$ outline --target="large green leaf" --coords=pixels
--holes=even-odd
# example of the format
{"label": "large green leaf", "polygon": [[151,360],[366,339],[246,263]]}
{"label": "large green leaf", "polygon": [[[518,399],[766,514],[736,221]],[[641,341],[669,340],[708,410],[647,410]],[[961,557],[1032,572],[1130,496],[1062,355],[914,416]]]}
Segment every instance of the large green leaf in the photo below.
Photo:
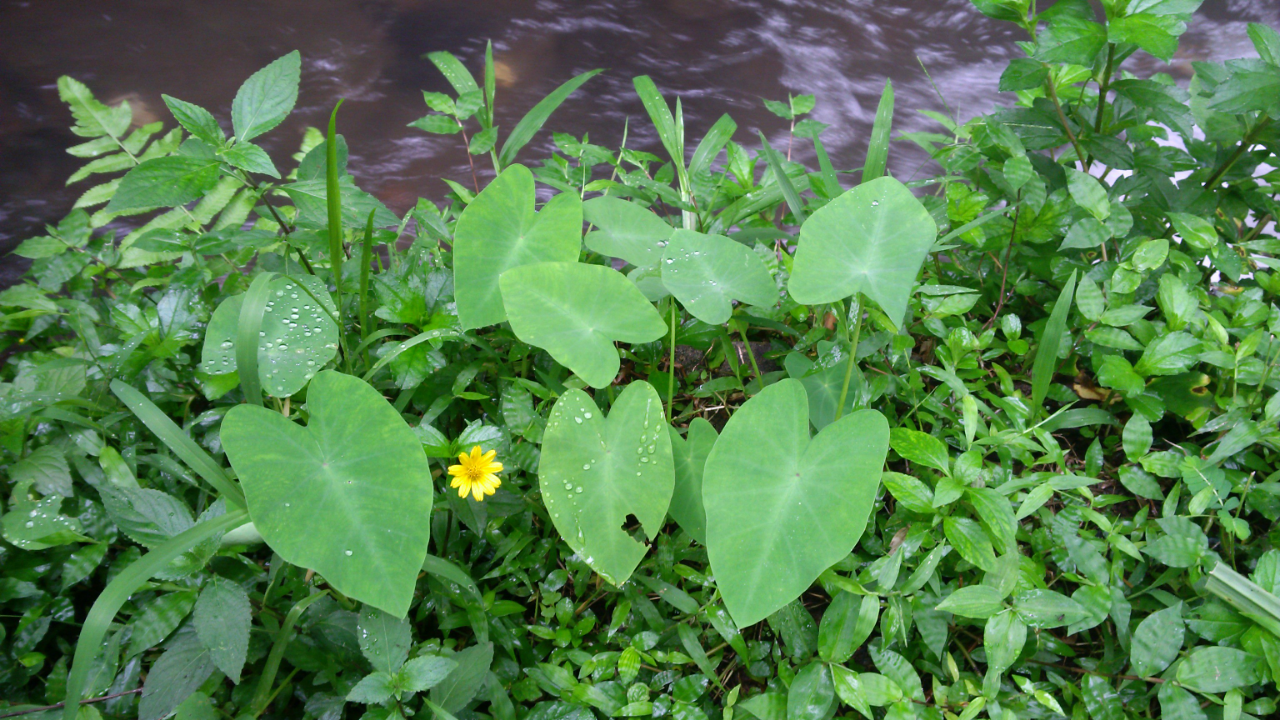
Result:
{"label": "large green leaf", "polygon": [[292,110],[296,102],[300,77],[300,54],[296,50],[279,58],[255,73],[242,84],[233,100],[232,109],[232,120],[237,141],[249,140],[270,130],[280,124]]}
{"label": "large green leaf", "polygon": [[201,197],[218,183],[220,176],[219,165],[215,159],[205,157],[167,156],[144,161],[124,176],[115,194],[105,209],[108,213],[120,213],[125,211],[184,205]]}
{"label": "large green leaf", "polygon": [[[835,344],[824,341],[818,344],[819,361],[815,362],[801,353],[793,352],[788,354],[784,360],[784,366],[789,376],[798,380],[804,385],[808,399],[810,420],[816,430],[820,431],[835,420],[837,407],[842,389],[847,368],[847,353],[834,350]],[[841,415],[850,413],[859,401],[860,393],[858,389],[864,382],[860,370],[855,366],[850,390],[847,394]]]}
{"label": "large green leaf", "polygon": [[803,593],[823,571],[848,554],[861,536],[873,504],[888,446],[888,423],[878,411],[864,410],[845,416],[810,438],[807,395],[801,382],[787,378],[767,388],[743,405],[730,419],[707,460],[703,481],[703,497],[706,510],[708,554],[717,584],[736,623],[742,628],[766,617]]}
{"label": "large green leaf", "polygon": [[607,420],[588,394],[575,388],[563,394],[553,407],[544,436],[538,476],[543,499],[561,536],[598,574],[617,586],[626,580],[646,553],[648,545],[634,538],[626,525],[628,516],[636,517],[647,539],[655,538],[661,528],[671,500],[675,482],[671,443],[666,428],[662,400],[648,382],[634,381],[617,397]]}
{"label": "large green leaf", "polygon": [[702,494],[702,487],[706,458],[710,453],[718,437],[714,427],[705,418],[697,417],[689,424],[687,439],[681,438],[677,430],[669,427],[675,470],[675,487],[669,511],[672,518],[699,543],[706,544],[706,520]]}
{"label": "large green leaf", "polygon": [[762,259],[751,249],[722,235],[705,234],[690,230],[676,229],[665,249],[661,269],[663,283],[690,313],[703,322],[714,325],[725,323],[733,313],[733,300],[763,307],[772,307],[778,300],[777,288]]}
{"label": "large green leaf", "polygon": [[613,341],[633,343],[651,342],[663,336],[667,328],[661,317],[636,286],[620,273],[607,267],[569,262],[550,262],[514,268],[501,275],[501,291],[512,329],[520,340],[547,350],[555,359],[593,387],[604,388],[616,377],[621,363]]}
{"label": "large green leaf", "polygon": [[[339,329],[333,319],[336,309],[330,296],[319,279],[309,274],[295,278],[279,277],[272,280],[258,340],[258,373],[263,390],[274,397],[288,397],[297,392],[337,354]],[[236,342],[244,293],[225,299],[214,312],[207,327],[201,358],[202,369],[207,373],[217,375],[236,372]]]}
{"label": "large green leaf", "polygon": [[232,409],[222,423],[221,436],[226,452],[242,483],[252,519],[264,539],[287,562],[316,570],[340,592],[401,617],[406,615],[427,550],[432,493],[429,465],[415,434],[379,392],[360,379],[326,370],[310,381],[307,404],[310,420],[305,429],[274,411],[243,404]]}
{"label": "large green leaf", "polygon": [[926,209],[901,182],[889,177],[881,177],[849,190],[814,213],[802,227],[789,287],[792,296],[803,305],[837,302],[860,292],[876,302],[896,326],[901,324],[921,265],[937,236],[936,224]]}
{"label": "large green leaf", "polygon": [[609,196],[602,196],[583,202],[584,219],[597,228],[587,234],[584,241],[587,248],[603,256],[620,258],[637,267],[657,266],[660,261],[665,247],[673,232],[673,227],[652,211],[633,202]]}
{"label": "large green leaf", "polygon": [[534,211],[535,194],[533,176],[525,166],[513,165],[504,171],[467,205],[456,225],[454,243],[454,267],[455,295],[459,320],[464,329],[475,329],[507,320],[498,279],[508,269],[542,262],[572,262],[577,260],[581,245],[582,217],[581,201],[574,195],[567,193],[558,195],[545,205],[539,214]]}

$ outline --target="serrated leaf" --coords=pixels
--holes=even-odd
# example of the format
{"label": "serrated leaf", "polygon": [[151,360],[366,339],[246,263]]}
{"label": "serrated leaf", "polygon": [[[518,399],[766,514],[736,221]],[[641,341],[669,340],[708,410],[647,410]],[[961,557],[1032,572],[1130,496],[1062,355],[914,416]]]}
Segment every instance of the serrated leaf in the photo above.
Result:
{"label": "serrated leaf", "polygon": [[297,99],[301,63],[300,54],[296,50],[279,58],[255,73],[241,85],[232,103],[232,120],[235,131],[235,139],[239,142],[250,140],[272,129],[281,123],[293,109]]}

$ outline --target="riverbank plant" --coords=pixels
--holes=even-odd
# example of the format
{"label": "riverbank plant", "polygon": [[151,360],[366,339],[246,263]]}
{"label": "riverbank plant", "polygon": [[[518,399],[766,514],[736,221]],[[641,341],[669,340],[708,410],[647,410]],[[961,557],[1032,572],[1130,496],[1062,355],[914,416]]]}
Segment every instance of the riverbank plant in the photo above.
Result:
{"label": "riverbank plant", "polygon": [[[0,293],[0,537],[0,718],[338,718],[467,720],[948,718],[1272,718],[1280,672],[1280,402],[1276,151],[1280,150],[1280,32],[1249,25],[1256,57],[1195,65],[1190,83],[1133,74],[1125,60],[1141,53],[1169,62],[1197,0],[1061,0],[1040,13],[1025,0],[973,0],[982,14],[1026,31],[999,83],[1007,104],[975,119],[925,110],[937,130],[894,134],[894,88],[886,83],[862,168],[837,169],[827,153],[809,94],[767,104],[817,167],[807,167],[722,116],[701,138],[686,133],[682,104],[644,76],[633,82],[660,145],[608,147],[556,132],[551,157],[533,161],[529,145],[572,92],[591,92],[592,70],[565,83],[508,130],[498,127],[492,51],[476,74],[447,52],[429,55],[455,92],[427,93],[418,131],[458,136],[476,171],[440,204],[423,199],[401,218],[355,183],[336,107],[326,132],[310,131],[293,159],[272,158],[256,141],[286,119],[297,99],[301,57],[291,52],[251,76],[231,101],[229,130],[209,110],[165,95],[173,120],[137,126],[128,105],[106,106],[74,78],[59,80],[86,164],[68,181],[85,189],[68,216],[14,251],[34,262],[23,282]],[[894,141],[916,143],[936,160],[936,176],[907,183],[886,171]]]}

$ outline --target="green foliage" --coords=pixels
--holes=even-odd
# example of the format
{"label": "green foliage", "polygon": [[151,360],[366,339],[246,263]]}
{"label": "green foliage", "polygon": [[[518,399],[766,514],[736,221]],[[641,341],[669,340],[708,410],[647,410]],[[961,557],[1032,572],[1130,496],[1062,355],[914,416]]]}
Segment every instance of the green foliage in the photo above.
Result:
{"label": "green foliage", "polygon": [[[423,94],[431,114],[413,124],[491,158],[497,179],[396,217],[353,181],[344,137],[312,129],[288,166],[254,143],[296,105],[301,57],[291,52],[252,76],[231,101],[229,133],[207,109],[165,95],[176,126],[135,125],[127,103],[110,108],[69,77],[57,84],[73,115],[83,192],[67,216],[15,250],[34,263],[26,279],[0,295],[0,716],[64,702],[63,717],[211,718],[584,720],[594,717],[753,718],[1274,717],[1280,672],[1280,400],[1278,185],[1280,33],[1250,25],[1256,58],[1197,64],[1186,86],[1127,61],[1139,53],[1170,59],[1196,0],[1062,1],[1044,9],[1023,0],[975,0],[979,12],[1028,34],[999,82],[1010,104],[965,122],[929,111],[938,131],[892,134],[893,87],[882,94],[860,184],[847,191],[823,146],[812,94],[765,103],[794,137],[813,144],[816,170],[753,142],[725,115],[696,143],[685,135],[682,108],[646,77],[634,82],[661,146],[609,148],[557,132],[551,158],[517,166],[515,156],[595,70],[562,84],[501,138],[491,49],[480,77],[446,52],[428,56],[455,92]],[[476,448],[495,452],[501,486],[479,503],[449,472],[455,458]],[[894,139],[923,146],[942,172],[907,185],[890,175]]]}

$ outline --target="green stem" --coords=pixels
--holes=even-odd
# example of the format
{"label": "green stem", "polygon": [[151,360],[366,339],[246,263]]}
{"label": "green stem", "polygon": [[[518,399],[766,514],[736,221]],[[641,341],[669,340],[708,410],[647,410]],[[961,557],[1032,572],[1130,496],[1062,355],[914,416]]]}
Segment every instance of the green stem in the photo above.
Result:
{"label": "green stem", "polygon": [[1082,165],[1082,171],[1087,171],[1087,165],[1085,165],[1085,156],[1081,148],[1075,135],[1070,127],[1055,89],[1052,78],[1045,80],[1046,91],[1054,105],[1063,128],[1072,145],[1076,152],[1077,160]]}
{"label": "green stem", "polygon": [[305,598],[294,605],[286,616],[276,636],[250,706],[252,717],[257,718],[265,711],[273,698],[272,687],[286,648],[292,638],[294,627],[303,612],[313,603],[329,593],[319,592]]}
{"label": "green stem", "polygon": [[368,295],[369,285],[369,280],[372,258],[373,231],[374,215],[376,211],[371,210],[367,222],[361,254],[360,284],[359,289],[360,294],[359,301],[359,306],[361,317],[360,327],[362,340],[367,337],[369,330]]}
{"label": "green stem", "polygon": [[738,330],[742,339],[747,354],[750,360],[755,377],[760,381],[763,390],[764,382],[755,357],[755,354],[745,332],[745,324],[739,324]]}
{"label": "green stem", "polygon": [[859,298],[856,294],[850,301],[849,315],[853,316],[854,327],[850,338],[847,328],[848,324],[846,322],[846,338],[850,341],[849,358],[836,410],[835,419],[838,420],[842,417],[854,367],[856,363],[857,349],[860,333],[862,311]]}
{"label": "green stem", "polygon": [[1242,141],[1233,153],[1213,174],[1204,184],[1205,189],[1212,188],[1252,145],[1257,135],[1270,124],[1272,118],[1266,118],[1259,123]]}
{"label": "green stem", "polygon": [[669,424],[672,420],[674,396],[675,378],[676,329],[677,325],[677,305],[674,296],[671,300],[671,313],[669,350],[668,387],[667,420]]}

